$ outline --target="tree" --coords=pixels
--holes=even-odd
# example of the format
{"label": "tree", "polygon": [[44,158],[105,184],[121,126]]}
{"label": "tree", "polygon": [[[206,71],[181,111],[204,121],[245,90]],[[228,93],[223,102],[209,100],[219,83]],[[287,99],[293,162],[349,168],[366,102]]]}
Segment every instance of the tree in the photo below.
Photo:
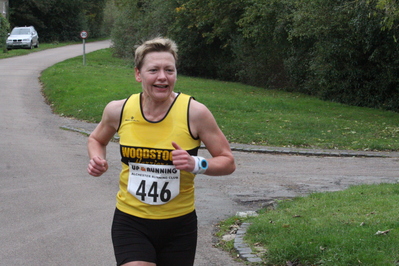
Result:
{"label": "tree", "polygon": [[387,30],[398,29],[399,27],[399,5],[398,1],[394,0],[378,0],[376,6],[379,9],[383,11],[383,17],[382,21],[383,29],[389,29]]}
{"label": "tree", "polygon": [[244,11],[245,4],[246,0],[189,0],[187,1],[179,1],[174,14],[175,19],[172,27],[170,33],[180,46],[180,54],[183,62],[180,68],[182,72],[191,75],[228,80],[237,80],[235,58],[232,49],[232,41],[238,33],[238,29],[237,22]]}
{"label": "tree", "polygon": [[171,24],[173,19],[172,12],[174,9],[174,1],[152,0],[145,1],[135,0],[128,1],[124,0],[116,0],[114,5],[118,8],[119,13],[115,21],[114,27],[111,34],[114,45],[114,51],[117,56],[130,59],[134,57],[135,46],[147,39],[157,36],[167,36],[169,27]]}
{"label": "tree", "polygon": [[10,22],[12,26],[33,25],[39,33],[41,40],[46,42],[76,40],[79,38],[79,32],[84,29],[89,31],[90,36],[97,37],[101,35],[102,14],[105,4],[105,0],[71,0],[67,1],[59,0],[14,0],[10,2]]}
{"label": "tree", "polygon": [[292,12],[291,1],[273,0],[254,0],[248,2],[244,13],[238,23],[240,35],[238,35],[233,44],[233,51],[237,59],[236,63],[240,66],[238,69],[238,75],[241,81],[248,84],[265,87],[284,88],[288,87],[290,83],[284,63],[287,55],[291,48],[291,44],[287,38],[287,28],[291,12]]}
{"label": "tree", "polygon": [[89,32],[91,37],[95,38],[104,36],[105,31],[103,27],[104,17],[104,12],[106,4],[106,0],[84,0],[83,10],[85,17],[85,18],[87,25],[87,29],[84,29]]}
{"label": "tree", "polygon": [[7,52],[6,45],[6,41],[10,28],[10,26],[8,20],[1,15],[0,16],[0,49],[4,50],[3,51],[3,52]]}
{"label": "tree", "polygon": [[[313,44],[307,51],[308,59],[307,75],[304,82],[300,85],[303,90],[326,100],[330,100],[354,105],[399,110],[395,100],[398,95],[398,79],[396,74],[399,70],[398,59],[399,51],[392,32],[388,30],[382,30],[381,25],[384,15],[382,11],[376,8],[377,1],[323,0],[316,1],[297,1],[297,9],[293,15],[293,25],[289,35],[293,39],[300,40],[299,44],[309,41]],[[295,45],[294,49],[302,49],[301,45]],[[290,68],[297,68],[293,64]]]}

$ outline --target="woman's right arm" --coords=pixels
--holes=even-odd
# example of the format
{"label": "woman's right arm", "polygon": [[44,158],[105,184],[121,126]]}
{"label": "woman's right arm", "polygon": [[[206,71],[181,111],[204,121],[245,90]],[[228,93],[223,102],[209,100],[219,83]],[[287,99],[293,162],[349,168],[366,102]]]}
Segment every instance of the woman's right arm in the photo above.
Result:
{"label": "woman's right arm", "polygon": [[108,164],[106,160],[106,147],[114,135],[117,131],[119,124],[120,117],[123,105],[125,100],[111,101],[105,108],[102,117],[102,119],[93,132],[89,135],[87,147],[88,149],[88,153],[90,160],[87,170],[90,175],[95,176],[100,176],[108,170]]}

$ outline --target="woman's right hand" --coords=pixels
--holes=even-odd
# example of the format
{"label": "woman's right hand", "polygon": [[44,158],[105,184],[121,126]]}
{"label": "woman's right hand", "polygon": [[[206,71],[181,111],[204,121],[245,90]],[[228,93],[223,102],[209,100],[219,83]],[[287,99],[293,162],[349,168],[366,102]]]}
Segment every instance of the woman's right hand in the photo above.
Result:
{"label": "woman's right hand", "polygon": [[90,175],[98,177],[99,176],[100,176],[108,170],[108,164],[106,160],[101,158],[97,156],[92,158],[89,163],[88,166],[87,170]]}

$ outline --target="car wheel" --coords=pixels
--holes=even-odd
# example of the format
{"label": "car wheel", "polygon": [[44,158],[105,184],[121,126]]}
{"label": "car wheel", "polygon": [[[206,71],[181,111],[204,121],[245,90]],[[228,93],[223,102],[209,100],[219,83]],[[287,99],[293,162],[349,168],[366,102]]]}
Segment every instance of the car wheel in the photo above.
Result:
{"label": "car wheel", "polygon": [[37,41],[35,46],[33,47],[38,48],[39,48],[39,41]]}
{"label": "car wheel", "polygon": [[33,45],[32,40],[29,47],[29,49],[33,49]]}

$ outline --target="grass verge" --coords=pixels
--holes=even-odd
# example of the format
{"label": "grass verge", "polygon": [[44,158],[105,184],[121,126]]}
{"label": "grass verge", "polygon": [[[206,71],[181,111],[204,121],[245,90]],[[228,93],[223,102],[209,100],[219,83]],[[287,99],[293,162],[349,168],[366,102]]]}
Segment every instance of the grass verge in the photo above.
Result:
{"label": "grass verge", "polygon": [[[245,240],[253,246],[261,246],[267,251],[263,256],[263,265],[311,265],[344,266],[350,265],[387,266],[399,265],[399,188],[397,184],[380,184],[378,185],[364,185],[354,186],[344,191],[310,194],[309,196],[280,201],[275,209],[266,209],[259,211],[260,215],[254,218],[249,218],[245,220],[252,223],[247,232]],[[221,223],[219,232],[217,236],[227,232],[230,225],[239,224],[244,221],[233,217]],[[233,244],[220,241],[218,246],[230,252]]]}
{"label": "grass verge", "polygon": [[[199,101],[207,105],[212,112],[229,141],[238,143],[288,147],[300,147],[334,149],[393,151],[399,150],[399,113],[367,108],[356,107],[335,103],[322,101],[299,93],[290,93],[249,86],[238,83],[226,82],[181,76],[180,74],[175,90],[192,95]],[[98,122],[101,118],[102,111],[106,104],[112,100],[125,98],[131,94],[141,92],[141,85],[135,81],[133,67],[128,62],[112,57],[110,48],[91,53],[86,56],[87,65],[83,67],[81,57],[74,58],[60,63],[44,71],[41,78],[44,85],[44,93],[56,113],[92,122]]]}
{"label": "grass verge", "polygon": [[399,265],[399,188],[397,184],[381,184],[379,185],[365,185],[355,186],[343,191],[323,193],[315,193],[308,196],[280,202],[276,210],[265,210],[263,214],[256,218],[252,218],[252,224],[248,231],[247,240],[252,243],[260,243],[265,246],[268,251],[265,259],[271,265],[284,265],[288,261],[302,265]]}
{"label": "grass verge", "polygon": [[[76,42],[66,42],[58,43],[60,42],[46,43],[40,43],[39,48],[27,49],[15,49],[9,50],[5,52],[0,52],[0,59],[24,55],[34,52],[36,52],[48,49],[60,47],[68,45],[77,44],[81,44],[82,42],[83,41],[78,41]],[[87,42],[91,42],[98,41],[101,39],[92,39],[90,40],[85,41]]]}

